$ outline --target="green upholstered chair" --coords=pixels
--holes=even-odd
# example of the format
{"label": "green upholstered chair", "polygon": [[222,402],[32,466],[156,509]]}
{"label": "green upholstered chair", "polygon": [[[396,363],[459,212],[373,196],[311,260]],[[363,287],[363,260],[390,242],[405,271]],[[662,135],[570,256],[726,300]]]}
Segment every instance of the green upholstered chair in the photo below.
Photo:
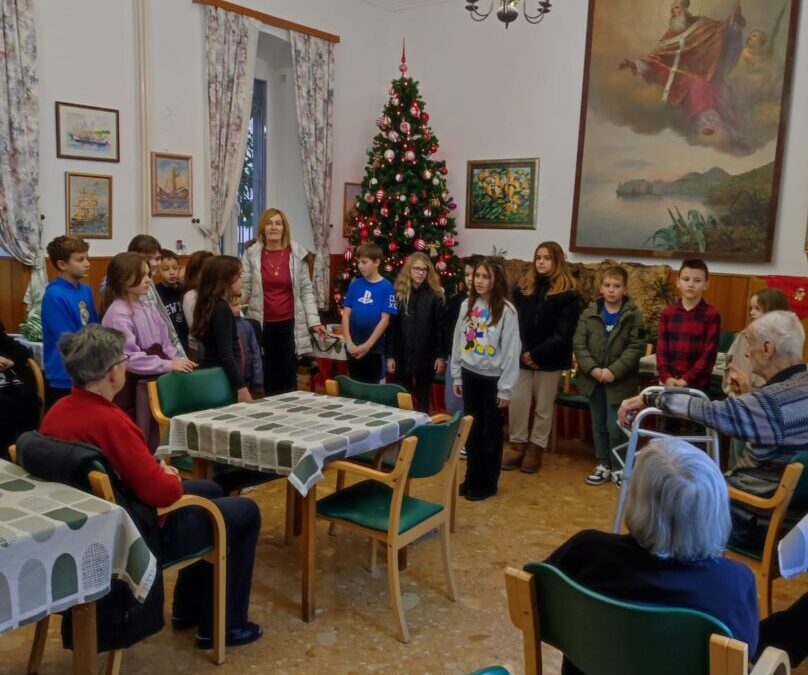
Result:
{"label": "green upholstered chair", "polygon": [[776,492],[771,497],[764,499],[744,492],[734,487],[729,487],[730,500],[769,513],[770,519],[765,539],[761,548],[755,549],[729,548],[726,552],[726,556],[744,563],[752,569],[755,574],[759,599],[759,607],[761,618],[767,618],[772,613],[772,585],[774,580],[780,576],[777,552],[777,546],[780,539],[783,521],[788,511],[802,514],[808,511],[808,451],[798,453],[784,471]]}
{"label": "green upholstered chair", "polygon": [[[615,600],[589,590],[572,580],[559,570],[544,563],[528,563],[523,570],[506,569],[506,583],[511,621],[524,633],[525,675],[542,674],[541,642],[557,648],[581,670],[589,675],[728,675],[748,675],[748,646],[744,643],[733,639],[729,630],[722,622],[701,612],[688,609],[642,605]],[[788,673],[788,659],[783,651],[768,648],[752,673]]]}
{"label": "green upholstered chair", "polygon": [[467,675],[510,675],[509,671],[505,668],[501,666],[489,666],[484,668],[476,670]]}
{"label": "green upholstered chair", "polygon": [[560,387],[554,403],[551,431],[547,451],[555,452],[557,448],[558,412],[563,409],[565,433],[569,431],[569,412],[572,410],[576,411],[579,438],[583,439],[585,435],[585,411],[589,411],[589,399],[576,391],[575,382],[574,368],[570,370],[566,370],[562,372]]}
{"label": "green upholstered chair", "polygon": [[[342,460],[327,464],[325,470],[345,471],[364,479],[317,501],[317,516],[370,537],[372,542],[371,570],[375,567],[376,541],[386,545],[389,590],[399,638],[403,642],[408,642],[410,637],[401,602],[398,556],[399,551],[430,531],[437,529],[440,536],[444,568],[451,600],[457,600],[456,586],[451,564],[449,518],[456,466],[460,449],[465,444],[472,422],[472,416],[461,417],[459,412],[453,418],[445,414],[433,424],[418,427],[402,441],[393,469],[387,472]],[[442,497],[439,503],[409,495],[407,489],[408,481],[437,477],[442,480]]]}
{"label": "green upholstered chair", "polygon": [[[213,545],[202,549],[192,556],[164,563],[161,568],[166,569],[176,567],[180,569],[201,559],[208,560],[213,566],[213,645],[212,660],[218,665],[224,663],[225,657],[226,602],[226,567],[227,563],[226,532],[223,516],[214,502],[196,495],[184,495],[170,506],[157,509],[158,515],[162,516],[183,508],[193,507],[203,509],[209,516],[214,537]],[[88,491],[99,498],[112,503],[116,502],[111,482],[103,466],[95,460],[87,476]],[[37,622],[28,667],[26,673],[37,673],[41,664],[48,633],[50,614]],[[106,670],[107,675],[119,675],[122,658],[122,650],[114,650],[109,655]],[[16,446],[11,446],[9,455],[15,464],[18,460]]]}

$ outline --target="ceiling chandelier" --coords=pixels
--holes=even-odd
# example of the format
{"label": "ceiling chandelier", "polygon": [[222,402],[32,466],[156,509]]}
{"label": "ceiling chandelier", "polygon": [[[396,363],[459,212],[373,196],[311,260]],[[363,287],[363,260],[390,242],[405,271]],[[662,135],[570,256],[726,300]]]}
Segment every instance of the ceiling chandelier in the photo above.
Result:
{"label": "ceiling chandelier", "polygon": [[[499,20],[505,24],[506,30],[509,24],[517,19],[519,15],[518,7],[523,0],[490,0],[489,8],[487,12],[483,12],[479,11],[478,6],[479,0],[463,0],[468,3],[465,8],[469,13],[471,17],[474,21],[481,22],[490,16],[496,5],[497,10],[496,15]],[[536,24],[541,22],[546,14],[550,12],[552,4],[550,0],[539,0],[537,9],[535,14],[529,14],[526,5],[528,0],[525,0],[525,4],[522,8],[522,12],[527,22],[532,24]]]}

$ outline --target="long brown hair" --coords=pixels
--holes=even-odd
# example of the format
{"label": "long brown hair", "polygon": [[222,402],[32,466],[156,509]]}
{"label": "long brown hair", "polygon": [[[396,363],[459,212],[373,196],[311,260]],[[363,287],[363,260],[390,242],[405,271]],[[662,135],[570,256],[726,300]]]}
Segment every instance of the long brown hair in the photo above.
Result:
{"label": "long brown hair", "polygon": [[429,257],[425,254],[421,252],[414,252],[407,258],[396,279],[395,284],[395,288],[397,299],[399,306],[406,309],[412,290],[412,284],[411,269],[414,262],[418,261],[424,264],[428,270],[425,282],[437,296],[443,297],[445,291],[442,287],[437,273]]}
{"label": "long brown hair", "polygon": [[270,208],[263,213],[261,217],[256,231],[257,239],[264,246],[266,246],[266,240],[264,230],[273,216],[280,215],[283,223],[283,233],[280,247],[284,249],[290,246],[291,241],[290,226],[286,214],[281,210],[274,208]]}
{"label": "long brown hair", "polygon": [[202,269],[206,261],[215,256],[212,252],[204,250],[199,250],[191,254],[186,267],[183,290],[184,293],[197,288]]}
{"label": "long brown hair", "polygon": [[140,283],[143,277],[150,274],[148,263],[140,254],[132,252],[125,252],[116,254],[110,262],[107,269],[106,283],[101,302],[101,315],[103,316],[114,300],[127,297],[128,289]]}
{"label": "long brown hair", "polygon": [[535,263],[539,250],[543,248],[549,252],[553,264],[553,268],[549,276],[549,288],[546,295],[553,295],[576,288],[576,283],[570,272],[563,249],[556,241],[546,241],[539,244],[536,248],[528,272],[519,282],[519,287],[524,295],[531,295],[535,292],[538,276]]}
{"label": "long brown hair", "polygon": [[788,297],[785,293],[778,289],[766,287],[759,290],[751,294],[750,299],[756,296],[758,304],[764,313],[777,310],[782,310],[789,311],[790,309]]}
{"label": "long brown hair", "polygon": [[[498,256],[490,256],[482,259],[474,266],[475,276],[477,270],[482,267],[492,276],[493,286],[488,301],[491,314],[491,326],[496,325],[502,317],[508,297],[508,288],[503,259]],[[474,306],[479,297],[473,282],[469,294],[466,318],[470,318]]]}
{"label": "long brown hair", "polygon": [[227,255],[220,255],[206,261],[202,269],[197,288],[197,300],[194,311],[192,335],[199,340],[203,340],[208,330],[214,305],[218,300],[223,299],[229,302],[229,289],[241,273],[241,264],[238,258]]}

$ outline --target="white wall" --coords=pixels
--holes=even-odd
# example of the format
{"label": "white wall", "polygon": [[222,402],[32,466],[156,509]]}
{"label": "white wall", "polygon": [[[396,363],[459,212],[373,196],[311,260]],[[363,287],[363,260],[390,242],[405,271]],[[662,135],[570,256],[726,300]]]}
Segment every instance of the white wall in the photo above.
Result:
{"label": "white wall", "polygon": [[[35,0],[40,86],[41,165],[41,212],[46,215],[44,241],[65,233],[64,171],[73,171],[113,175],[113,239],[91,241],[91,254],[109,255],[125,249],[131,237],[143,230],[143,220],[164,245],[173,247],[180,238],[191,251],[202,246],[203,238],[188,218],[154,218],[141,210],[138,68],[136,45],[135,0]],[[387,65],[377,56],[385,52],[387,30],[392,12],[359,0],[295,0],[248,0],[243,5],[342,36],[336,52],[335,136],[332,212],[335,250],[341,249],[342,182],[361,176],[365,148],[372,133],[374,116],[383,104],[388,81],[395,73],[395,62]],[[193,155],[194,215],[207,223],[209,208],[205,186],[209,184],[204,42],[204,8],[187,0],[148,0],[150,150]],[[120,163],[56,159],[54,105],[56,100],[120,109]],[[279,149],[270,168],[279,181],[270,183],[267,202],[291,212],[296,237],[305,245],[311,245],[310,226],[299,199],[301,174],[288,170],[296,143],[296,130],[276,138],[269,119],[269,133]],[[283,121],[294,120],[291,71],[284,82],[277,76],[269,89],[282,104],[271,112]]]}
{"label": "white wall", "polygon": [[[540,25],[532,26],[519,19],[507,29],[493,16],[483,23],[473,23],[459,1],[435,4],[395,13],[396,24],[406,36],[410,74],[420,81],[420,90],[430,112],[432,125],[440,141],[439,158],[447,160],[450,191],[459,206],[456,212],[461,253],[490,252],[493,242],[515,257],[527,257],[540,240],[555,239],[568,248],[574,189],[588,2],[579,0],[554,3],[552,12]],[[755,274],[770,273],[805,275],[808,271],[804,249],[808,196],[808,31],[808,11],[801,12],[780,203],[772,264],[710,263],[715,271]],[[467,159],[541,157],[537,231],[465,230],[465,176]],[[400,46],[394,42],[382,60],[389,63],[396,58]],[[573,259],[587,261],[602,257],[572,254]]]}

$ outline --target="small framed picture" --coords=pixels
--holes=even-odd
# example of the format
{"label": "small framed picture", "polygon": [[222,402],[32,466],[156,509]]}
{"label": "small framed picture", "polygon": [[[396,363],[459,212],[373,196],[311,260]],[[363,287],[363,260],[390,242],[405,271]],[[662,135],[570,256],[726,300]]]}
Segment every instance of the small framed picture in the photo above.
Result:
{"label": "small framed picture", "polygon": [[120,162],[119,121],[119,110],[56,101],[56,127],[57,157],[98,161]]}
{"label": "small framed picture", "polygon": [[87,239],[112,239],[112,176],[65,172],[66,214],[66,234]]}
{"label": "small framed picture", "polygon": [[537,188],[539,173],[539,158],[511,159],[472,161],[467,162],[466,223],[466,228],[521,229],[536,229]]}
{"label": "small framed picture", "polygon": [[151,152],[151,210],[153,216],[189,216],[193,215],[192,200],[192,156]]}
{"label": "small framed picture", "polygon": [[361,195],[361,183],[346,182],[344,185],[344,208],[343,231],[343,237],[349,237],[351,230],[351,220],[354,215],[356,201]]}

